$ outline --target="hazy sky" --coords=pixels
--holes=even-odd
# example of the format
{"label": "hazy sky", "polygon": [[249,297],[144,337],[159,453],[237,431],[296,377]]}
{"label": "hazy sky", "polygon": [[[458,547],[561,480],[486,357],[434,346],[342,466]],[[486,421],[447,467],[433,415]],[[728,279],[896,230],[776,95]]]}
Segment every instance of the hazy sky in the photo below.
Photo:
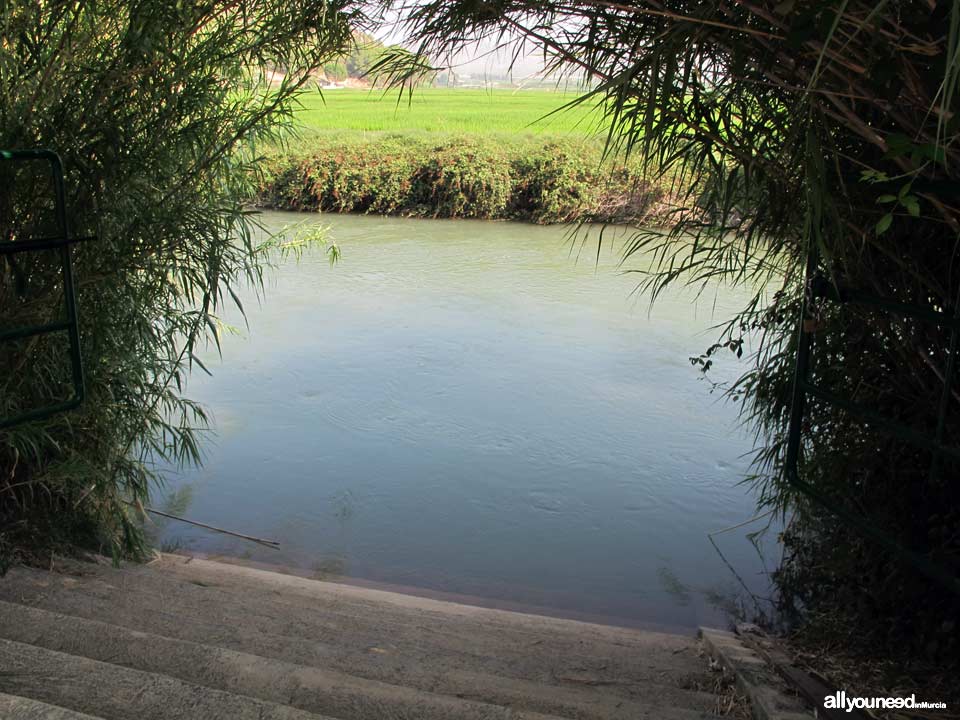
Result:
{"label": "hazy sky", "polygon": [[[457,54],[451,61],[455,72],[474,76],[506,74],[510,69],[511,53],[504,51],[494,52],[495,44],[491,42],[483,42],[463,52]],[[543,68],[542,56],[531,49],[513,64],[512,75],[518,80],[541,72]],[[385,44],[401,44],[412,48],[416,43],[405,42],[405,34],[394,25],[388,25],[373,34]],[[445,59],[438,59],[440,64],[446,65],[451,60]]]}
{"label": "hazy sky", "polygon": [[[478,75],[486,74],[501,75],[511,71],[512,52],[504,50],[500,51],[495,51],[493,43],[482,44],[471,51],[458,54],[454,59],[456,72]],[[512,73],[518,79],[542,72],[544,65],[541,53],[536,52],[531,48],[513,63]]]}

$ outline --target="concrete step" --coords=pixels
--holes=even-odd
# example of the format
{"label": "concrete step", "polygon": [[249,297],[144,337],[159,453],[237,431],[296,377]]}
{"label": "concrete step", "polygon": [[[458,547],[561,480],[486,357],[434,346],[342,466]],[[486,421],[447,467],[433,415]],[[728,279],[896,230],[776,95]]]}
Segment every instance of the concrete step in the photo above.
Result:
{"label": "concrete step", "polygon": [[[165,554],[160,561],[150,564],[152,578],[172,576],[188,582],[229,592],[242,588],[252,595],[309,610],[322,610],[322,618],[335,618],[341,626],[379,628],[387,622],[398,632],[406,628],[411,635],[428,629],[433,642],[443,647],[445,639],[459,648],[467,641],[474,647],[481,648],[486,644],[500,648],[517,644],[525,648],[517,654],[539,660],[561,656],[573,657],[578,661],[600,659],[604,662],[637,662],[637,656],[674,658],[676,651],[693,645],[694,632],[688,637],[473,606],[332,582],[327,582],[253,568]],[[417,627],[409,629],[410,619],[416,619]],[[668,669],[672,663],[660,666]]]}
{"label": "concrete step", "polygon": [[114,596],[118,587],[139,601],[139,593],[163,598],[174,592],[181,607],[202,618],[210,615],[211,608],[218,621],[229,621],[237,610],[242,612],[247,627],[269,634],[309,638],[333,646],[379,646],[387,634],[391,642],[411,652],[423,650],[432,658],[442,658],[444,668],[476,669],[481,666],[496,673],[542,681],[606,671],[606,680],[617,679],[610,674],[617,672],[627,693],[632,680],[675,684],[702,670],[693,637],[648,632],[474,607],[274,573],[196,559],[186,563],[183,557],[166,556],[163,562],[117,571],[110,568],[83,568],[84,575],[68,581],[79,589]]}
{"label": "concrete step", "polygon": [[512,711],[503,707],[419,691],[414,689],[355,677],[336,672],[140,632],[118,626],[0,601],[0,637],[10,640],[143,671],[162,674],[208,687],[330,715],[346,720],[375,720],[396,715],[424,720],[559,720],[556,716]]}
{"label": "concrete step", "polygon": [[281,705],[209,688],[155,673],[149,673],[0,638],[0,667],[5,668],[0,678],[0,691],[109,720],[182,720],[186,718],[209,720],[321,720],[323,716]]}
{"label": "concrete step", "polygon": [[[80,577],[59,576],[27,569],[13,570],[6,581],[0,581],[0,598],[159,635],[182,639],[435,693],[548,714],[589,719],[662,717],[670,710],[697,716],[713,709],[714,696],[682,689],[676,663],[690,675],[704,672],[703,662],[693,655],[692,639],[658,636],[682,651],[645,657],[637,651],[657,646],[629,630],[636,655],[621,659],[614,644],[602,634],[618,634],[616,629],[565,621],[473,608],[263,572],[237,585],[216,584],[218,568],[200,564],[202,575],[172,580],[152,565],[124,572],[90,565]],[[562,640],[552,640],[576,649],[575,635],[582,634],[596,665],[587,665],[581,657],[564,658],[558,650],[544,657],[538,646],[551,640],[540,620],[562,627]],[[499,628],[499,646],[468,622],[459,650],[450,645],[460,622],[475,620],[474,613],[492,617],[502,625],[518,625],[518,634],[511,643]],[[381,629],[350,625],[347,609],[374,619],[387,618]],[[291,582],[303,590],[299,603],[289,603]],[[310,595],[328,591],[349,596],[346,600]],[[529,640],[527,619],[543,637]],[[612,648],[604,666],[598,642]],[[236,570],[224,565],[223,576],[236,581]],[[640,667],[649,673],[633,675],[638,655]],[[667,675],[661,683],[649,676],[658,672]]]}
{"label": "concrete step", "polygon": [[[611,653],[620,661],[635,658],[638,651],[642,654],[661,653],[672,656],[675,650],[691,645],[694,632],[689,637],[473,606],[373,589],[348,584],[317,580],[244,566],[165,554],[160,560],[149,565],[151,577],[174,576],[188,582],[229,592],[242,588],[248,593],[306,609],[320,609],[326,617],[334,617],[351,626],[367,624],[377,626],[384,622],[394,623],[399,630],[415,617],[419,626],[432,630],[439,642],[444,634],[462,644],[465,636],[474,644],[492,642],[501,647],[505,642],[527,641],[531,649],[524,652],[525,656],[552,657],[559,653],[575,655],[579,660],[594,657],[609,658]],[[380,613],[375,620],[371,620],[370,610]]]}
{"label": "concrete step", "polygon": [[44,703],[28,698],[0,693],[0,717],[4,720],[103,720],[93,716]]}

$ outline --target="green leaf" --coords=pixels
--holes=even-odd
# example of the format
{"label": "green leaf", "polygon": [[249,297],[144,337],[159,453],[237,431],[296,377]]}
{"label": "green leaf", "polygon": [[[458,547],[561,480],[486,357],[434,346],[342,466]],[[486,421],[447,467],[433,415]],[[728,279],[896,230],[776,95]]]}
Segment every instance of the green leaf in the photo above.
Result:
{"label": "green leaf", "polygon": [[882,234],[888,230],[892,223],[893,219],[892,213],[886,213],[877,223],[875,227],[876,232],[878,235]]}
{"label": "green leaf", "polygon": [[872,184],[876,183],[889,181],[889,177],[886,173],[873,169],[868,170],[863,170],[861,173],[861,180]]}
{"label": "green leaf", "polygon": [[878,197],[876,201],[878,204],[882,204],[894,202],[898,199],[895,195],[885,194]]}
{"label": "green leaf", "polygon": [[901,204],[908,212],[912,217],[919,217],[920,213],[919,201],[917,197],[912,195],[908,195],[901,200]]}

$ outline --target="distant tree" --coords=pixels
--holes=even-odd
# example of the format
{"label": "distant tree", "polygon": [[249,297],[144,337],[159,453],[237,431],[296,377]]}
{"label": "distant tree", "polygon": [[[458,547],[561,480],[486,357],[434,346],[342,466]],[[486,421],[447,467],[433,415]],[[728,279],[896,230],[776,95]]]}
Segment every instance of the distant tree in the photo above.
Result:
{"label": "distant tree", "polygon": [[373,65],[378,61],[385,49],[383,44],[370,35],[361,31],[355,31],[353,36],[349,51],[329,62],[324,64],[323,69],[324,75],[331,80],[341,81],[350,78],[362,78]]}

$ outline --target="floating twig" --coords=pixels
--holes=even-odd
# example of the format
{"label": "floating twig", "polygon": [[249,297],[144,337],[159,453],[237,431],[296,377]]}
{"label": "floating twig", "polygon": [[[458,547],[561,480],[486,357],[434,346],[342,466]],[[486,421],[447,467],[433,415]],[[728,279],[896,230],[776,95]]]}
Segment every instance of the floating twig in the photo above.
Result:
{"label": "floating twig", "polygon": [[142,505],[142,511],[193,525],[216,532],[229,535],[253,542],[276,549],[280,548],[280,543],[277,541],[257,537],[221,528],[168,513],[150,508]]}

